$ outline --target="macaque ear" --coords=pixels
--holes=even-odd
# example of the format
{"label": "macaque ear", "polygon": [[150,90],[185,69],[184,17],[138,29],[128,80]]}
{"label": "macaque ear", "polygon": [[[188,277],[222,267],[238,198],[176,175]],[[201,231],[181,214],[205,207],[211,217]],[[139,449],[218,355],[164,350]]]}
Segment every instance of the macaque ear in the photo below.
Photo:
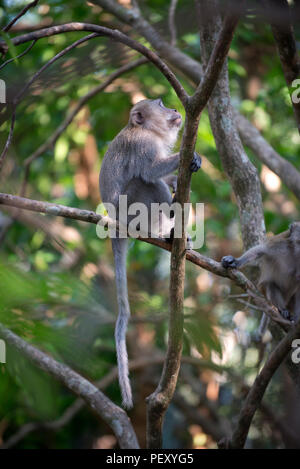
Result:
{"label": "macaque ear", "polygon": [[132,117],[132,123],[135,125],[141,125],[145,122],[145,118],[143,113],[141,111],[137,110],[135,110],[132,114],[131,119]]}

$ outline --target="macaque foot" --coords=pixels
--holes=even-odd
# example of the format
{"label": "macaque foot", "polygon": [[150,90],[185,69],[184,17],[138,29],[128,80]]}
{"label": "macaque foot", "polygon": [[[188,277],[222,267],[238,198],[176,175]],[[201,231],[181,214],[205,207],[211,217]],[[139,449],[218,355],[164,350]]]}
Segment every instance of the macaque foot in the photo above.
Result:
{"label": "macaque foot", "polygon": [[230,255],[226,256],[224,256],[221,261],[222,266],[227,269],[230,268],[237,268],[237,263],[236,258]]}
{"label": "macaque foot", "polygon": [[196,152],[194,152],[194,155],[192,161],[190,165],[190,171],[192,172],[196,172],[201,168],[202,162],[201,156]]}

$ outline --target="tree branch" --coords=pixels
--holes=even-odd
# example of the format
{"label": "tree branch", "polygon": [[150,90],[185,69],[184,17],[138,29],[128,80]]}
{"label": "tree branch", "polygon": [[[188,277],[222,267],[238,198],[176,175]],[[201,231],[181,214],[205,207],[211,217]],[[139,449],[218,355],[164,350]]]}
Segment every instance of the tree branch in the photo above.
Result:
{"label": "tree branch", "polygon": [[7,65],[13,61],[22,57],[28,53],[34,45],[36,42],[36,40],[33,40],[31,44],[21,53],[15,57],[9,59],[2,64],[1,63],[0,70],[4,68]]}
{"label": "tree branch", "polygon": [[23,16],[24,16],[29,9],[36,6],[38,4],[39,0],[34,0],[22,9],[22,10],[15,18],[2,29],[3,32],[8,32],[15,23]]}
{"label": "tree branch", "polygon": [[0,324],[0,336],[10,345],[14,347],[21,353],[35,363],[39,368],[48,373],[64,385],[71,391],[83,399],[88,406],[95,414],[106,422],[112,430],[116,437],[119,443],[121,448],[137,449],[139,447],[135,433],[126,412],[111,401],[94,385],[67,366],[55,360],[35,347],[34,347],[12,332]]}
{"label": "tree branch", "polygon": [[[12,116],[10,129],[8,137],[6,143],[2,152],[0,156],[0,171],[1,173],[2,166],[12,140],[15,123],[16,117],[16,110],[17,106],[24,95],[29,88],[36,79],[50,66],[56,61],[60,58],[66,54],[71,50],[81,44],[93,38],[97,37],[97,34],[93,33],[76,41],[67,47],[57,54],[37,71],[14,98],[12,102]],[[36,40],[33,41],[36,42]]]}

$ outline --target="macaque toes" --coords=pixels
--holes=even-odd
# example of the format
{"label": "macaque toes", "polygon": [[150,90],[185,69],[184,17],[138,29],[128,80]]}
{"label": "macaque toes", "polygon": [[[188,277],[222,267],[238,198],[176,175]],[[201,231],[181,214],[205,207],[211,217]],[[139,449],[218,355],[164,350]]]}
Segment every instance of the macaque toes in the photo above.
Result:
{"label": "macaque toes", "polygon": [[295,321],[300,318],[300,222],[296,222],[290,225],[289,230],[278,235],[273,236],[261,244],[250,249],[237,259],[229,255],[222,258],[222,265],[226,268],[236,268],[240,269],[249,264],[258,266],[260,270],[260,276],[258,285],[261,290],[272,303],[277,307],[284,318]]}
{"label": "macaque toes", "polygon": [[[117,220],[121,222],[125,219],[130,222],[131,212],[120,209],[119,196],[127,196],[127,208],[139,202],[147,209],[147,216],[148,226],[155,227],[157,236],[170,237],[174,224],[174,216],[170,212],[162,210],[156,222],[152,224],[151,215],[151,204],[163,204],[168,208],[173,201],[169,186],[176,192],[177,178],[173,173],[179,166],[179,153],[172,154],[171,150],[175,143],[182,121],[181,115],[177,110],[166,108],[161,99],[140,101],[131,110],[128,124],[115,138],[110,144],[103,161],[100,174],[100,189],[102,200],[105,206],[111,205],[115,208]],[[119,312],[115,332],[119,376],[119,380],[124,407],[132,408],[132,393],[128,375],[128,361],[126,345],[126,332],[130,311],[128,299],[126,268],[127,238],[116,237],[111,240],[114,255],[118,305]],[[196,172],[201,166],[201,157],[195,152],[190,168],[191,172]],[[145,234],[141,228],[141,235]]]}

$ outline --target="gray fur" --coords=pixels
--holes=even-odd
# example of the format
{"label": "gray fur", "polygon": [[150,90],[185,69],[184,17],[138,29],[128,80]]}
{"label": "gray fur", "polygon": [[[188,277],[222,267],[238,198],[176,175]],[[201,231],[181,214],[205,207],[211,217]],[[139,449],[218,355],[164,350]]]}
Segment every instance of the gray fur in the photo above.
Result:
{"label": "gray fur", "polygon": [[[165,202],[170,205],[173,201],[167,183],[162,179],[177,169],[179,162],[179,154],[171,155],[171,149],[176,140],[181,122],[181,116],[176,110],[168,109],[163,106],[160,100],[144,100],[133,107],[128,125],[120,132],[110,144],[103,161],[100,174],[100,190],[103,203],[111,203],[116,207],[118,217],[118,203],[120,195],[128,195],[128,205],[135,202],[142,202],[149,208],[153,202],[158,204]],[[126,261],[127,239],[112,239],[112,246],[114,255],[118,304],[119,312],[115,332],[119,377],[119,381],[124,407],[132,408],[132,393],[129,379],[127,350],[126,345],[126,332],[130,311],[128,297],[126,271]],[[174,185],[174,176],[170,180]]]}

